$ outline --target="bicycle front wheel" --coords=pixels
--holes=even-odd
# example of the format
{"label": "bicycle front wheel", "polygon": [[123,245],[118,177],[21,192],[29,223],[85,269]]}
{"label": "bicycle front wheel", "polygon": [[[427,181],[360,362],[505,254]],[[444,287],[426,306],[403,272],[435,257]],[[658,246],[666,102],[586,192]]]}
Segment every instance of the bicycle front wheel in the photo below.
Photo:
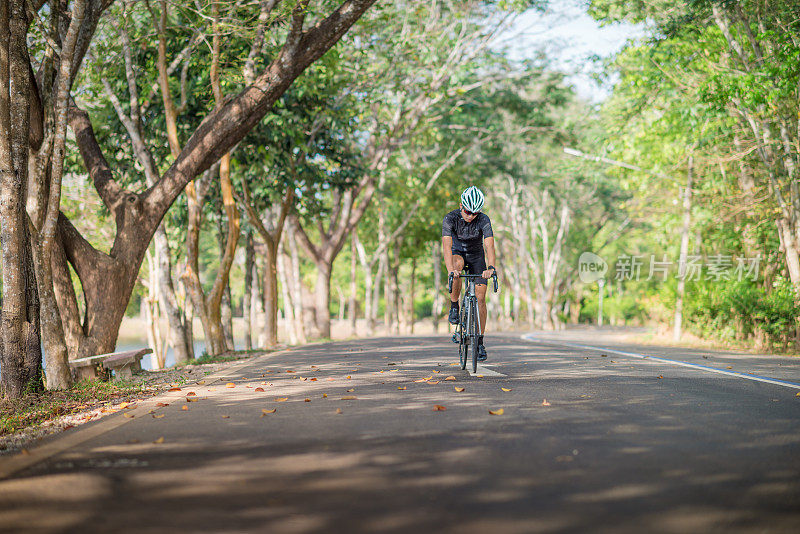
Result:
{"label": "bicycle front wheel", "polygon": [[470,338],[473,374],[477,373],[478,349],[479,332],[478,331],[477,303],[472,299],[471,304]]}
{"label": "bicycle front wheel", "polygon": [[460,322],[458,327],[459,329],[459,349],[460,365],[462,370],[466,369],[468,358],[468,346],[467,313],[462,302]]}

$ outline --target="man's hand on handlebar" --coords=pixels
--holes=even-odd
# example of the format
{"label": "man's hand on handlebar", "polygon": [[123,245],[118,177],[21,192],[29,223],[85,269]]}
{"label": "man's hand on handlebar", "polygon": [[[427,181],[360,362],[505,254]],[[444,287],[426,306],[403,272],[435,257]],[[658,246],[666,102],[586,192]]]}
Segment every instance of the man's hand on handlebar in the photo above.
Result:
{"label": "man's hand on handlebar", "polygon": [[484,279],[488,279],[497,274],[496,269],[491,268],[487,268],[487,269],[483,271],[481,275]]}

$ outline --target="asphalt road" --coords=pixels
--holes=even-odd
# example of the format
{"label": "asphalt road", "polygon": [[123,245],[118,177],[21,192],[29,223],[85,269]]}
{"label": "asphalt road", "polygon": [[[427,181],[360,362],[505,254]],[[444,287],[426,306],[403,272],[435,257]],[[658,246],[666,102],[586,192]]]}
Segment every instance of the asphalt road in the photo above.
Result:
{"label": "asphalt road", "polygon": [[[619,533],[800,532],[800,386],[800,359],[613,344],[595,331],[535,335],[535,341],[511,334],[486,337],[491,359],[476,377],[452,365],[457,359],[455,346],[443,337],[389,338],[316,345],[262,357],[205,383],[175,391],[124,412],[73,430],[46,444],[53,455],[0,481],[0,532],[388,532]],[[650,355],[712,368],[718,372],[613,351]],[[725,373],[748,373],[798,384],[767,383]]]}

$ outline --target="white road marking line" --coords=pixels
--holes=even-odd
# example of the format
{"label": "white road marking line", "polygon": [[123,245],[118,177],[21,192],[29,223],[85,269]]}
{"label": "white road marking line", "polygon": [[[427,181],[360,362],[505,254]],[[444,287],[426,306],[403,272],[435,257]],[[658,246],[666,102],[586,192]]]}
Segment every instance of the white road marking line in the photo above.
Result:
{"label": "white road marking line", "polygon": [[471,369],[471,363],[468,363],[467,370],[471,376],[479,375],[488,376],[498,376],[503,377],[507,376],[507,375],[494,371],[484,366],[480,365],[477,366],[477,373],[473,373]]}
{"label": "white road marking line", "polygon": [[800,384],[782,380],[750,374],[715,368],[683,361],[670,359],[630,352],[620,351],[607,348],[573,343],[559,342],[538,338],[530,334],[521,336],[522,339],[537,343],[571,347],[606,352],[634,358],[664,363],[691,368],[704,371],[717,373],[744,379],[767,383],[796,389],[800,389]]}

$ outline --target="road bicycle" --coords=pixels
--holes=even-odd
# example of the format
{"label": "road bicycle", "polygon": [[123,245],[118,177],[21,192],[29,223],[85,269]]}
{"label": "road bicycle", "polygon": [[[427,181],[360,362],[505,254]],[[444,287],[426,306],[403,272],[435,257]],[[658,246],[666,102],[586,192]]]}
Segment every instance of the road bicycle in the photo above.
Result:
{"label": "road bicycle", "polygon": [[[475,288],[475,281],[482,275],[474,274],[460,274],[459,277],[466,280],[466,286],[460,310],[459,322],[453,335],[453,342],[459,344],[459,355],[461,370],[466,369],[468,358],[468,353],[471,352],[472,373],[477,373],[479,336],[482,330],[479,323],[478,303]],[[494,293],[498,292],[498,283],[496,274],[492,275]],[[451,272],[448,282],[448,290],[451,294],[454,278]]]}

